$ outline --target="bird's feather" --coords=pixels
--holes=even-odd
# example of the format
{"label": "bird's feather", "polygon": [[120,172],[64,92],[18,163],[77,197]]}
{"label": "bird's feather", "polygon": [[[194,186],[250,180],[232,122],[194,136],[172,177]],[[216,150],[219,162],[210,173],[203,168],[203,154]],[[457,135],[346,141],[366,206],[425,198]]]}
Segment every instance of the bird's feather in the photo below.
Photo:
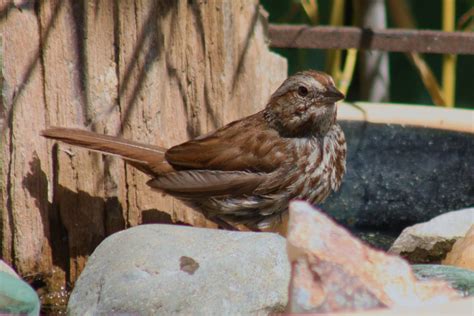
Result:
{"label": "bird's feather", "polygon": [[58,140],[74,146],[84,147],[90,150],[117,156],[122,158],[140,170],[151,175],[158,175],[175,170],[167,162],[164,158],[165,148],[136,142],[113,136],[105,135],[78,129],[68,128],[52,127],[41,132],[41,135],[47,138]]}
{"label": "bird's feather", "polygon": [[171,172],[153,179],[146,183],[151,187],[181,198],[198,198],[221,197],[230,195],[235,196],[250,194],[262,183],[267,179],[269,174],[238,171],[193,170],[185,170],[179,171]]}
{"label": "bird's feather", "polygon": [[260,112],[244,120],[233,122],[218,130],[213,133],[200,137],[169,149],[165,154],[166,160],[177,169],[197,169],[231,171],[248,171],[269,173],[277,169],[284,160],[285,156],[284,149],[284,140],[276,135],[276,131],[272,129],[261,127],[266,123]]}

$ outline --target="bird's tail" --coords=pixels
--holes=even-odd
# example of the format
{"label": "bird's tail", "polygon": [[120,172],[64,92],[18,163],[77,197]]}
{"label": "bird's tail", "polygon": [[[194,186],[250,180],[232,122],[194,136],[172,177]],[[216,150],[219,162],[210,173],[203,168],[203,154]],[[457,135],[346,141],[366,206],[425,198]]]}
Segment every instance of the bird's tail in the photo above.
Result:
{"label": "bird's tail", "polygon": [[153,175],[159,175],[170,171],[173,169],[167,162],[163,156],[167,149],[160,147],[136,142],[124,139],[119,137],[100,134],[88,131],[72,128],[52,127],[41,132],[41,135],[47,138],[57,140],[72,145],[86,148],[90,150],[99,152],[110,155],[118,156],[125,160],[137,168],[146,173]]}

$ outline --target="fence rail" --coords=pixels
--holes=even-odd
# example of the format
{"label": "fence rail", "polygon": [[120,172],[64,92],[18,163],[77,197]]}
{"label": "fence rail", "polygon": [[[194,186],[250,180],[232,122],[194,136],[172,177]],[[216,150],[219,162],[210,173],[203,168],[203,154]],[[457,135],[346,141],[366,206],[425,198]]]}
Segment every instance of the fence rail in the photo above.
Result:
{"label": "fence rail", "polygon": [[354,27],[333,27],[323,26],[313,27],[305,25],[282,25],[270,24],[269,29],[270,46],[280,48],[346,49],[351,48],[400,52],[438,53],[439,54],[474,54],[474,33],[470,32],[449,32],[426,30],[390,29],[377,30]]}

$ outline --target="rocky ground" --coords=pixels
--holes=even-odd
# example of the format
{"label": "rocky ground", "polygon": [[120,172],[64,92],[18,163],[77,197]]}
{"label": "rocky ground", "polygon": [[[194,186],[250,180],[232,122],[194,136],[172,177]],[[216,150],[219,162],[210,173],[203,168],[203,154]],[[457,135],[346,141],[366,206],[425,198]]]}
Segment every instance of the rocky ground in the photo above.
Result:
{"label": "rocky ground", "polygon": [[[435,306],[437,311],[447,309],[468,315],[472,314],[473,298],[466,298],[474,294],[474,264],[472,247],[474,235],[474,209],[466,209],[447,213],[405,229],[386,252],[366,245],[371,242],[379,248],[386,248],[390,238],[379,234],[358,234],[364,241],[360,240],[320,211],[303,202],[292,202],[287,238],[271,233],[236,232],[159,224],[142,225],[112,235],[99,245],[90,258],[69,299],[68,314],[75,315],[111,313],[156,314],[266,314],[286,312],[293,313],[309,312],[330,313],[357,311],[359,315],[387,315],[400,310],[417,313]],[[39,312],[39,301],[33,290],[2,261],[0,265],[0,312],[5,313],[23,313],[33,315]]]}

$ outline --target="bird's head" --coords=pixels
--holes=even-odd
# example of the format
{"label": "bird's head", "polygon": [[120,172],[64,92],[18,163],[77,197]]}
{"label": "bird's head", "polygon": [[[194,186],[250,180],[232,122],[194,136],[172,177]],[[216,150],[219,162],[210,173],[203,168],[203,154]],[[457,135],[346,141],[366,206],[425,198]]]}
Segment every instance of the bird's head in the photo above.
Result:
{"label": "bird's head", "polygon": [[343,99],[345,95],[337,89],[332,78],[328,74],[318,71],[310,70],[297,73],[287,78],[277,90],[272,95],[264,111],[267,121],[284,136],[293,137],[299,137],[312,134],[323,134],[327,132],[336,119],[336,108],[335,103]]}

